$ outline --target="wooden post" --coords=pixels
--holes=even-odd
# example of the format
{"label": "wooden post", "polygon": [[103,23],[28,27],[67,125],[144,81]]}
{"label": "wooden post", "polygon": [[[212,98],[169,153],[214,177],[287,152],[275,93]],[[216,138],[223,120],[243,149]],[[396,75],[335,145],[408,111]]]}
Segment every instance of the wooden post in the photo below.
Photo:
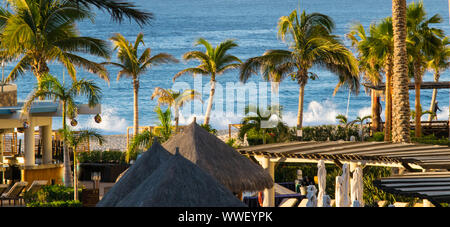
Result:
{"label": "wooden post", "polygon": [[24,151],[24,165],[27,166],[31,166],[35,165],[35,145],[34,126],[32,121],[30,117],[28,126],[29,127],[24,130],[24,144],[25,142]]}
{"label": "wooden post", "polygon": [[[263,207],[274,207],[275,205],[275,188],[273,187],[269,189],[264,189],[263,196]],[[269,173],[272,178],[273,181],[274,179],[274,168],[275,164],[274,162],[270,162],[270,159],[266,157],[265,156],[261,162],[262,167]]]}

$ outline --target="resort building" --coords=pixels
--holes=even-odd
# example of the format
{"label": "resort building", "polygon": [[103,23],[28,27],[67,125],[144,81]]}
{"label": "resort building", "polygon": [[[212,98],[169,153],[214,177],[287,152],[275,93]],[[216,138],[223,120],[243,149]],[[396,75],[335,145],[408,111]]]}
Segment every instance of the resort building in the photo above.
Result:
{"label": "resort building", "polygon": [[[13,84],[9,84],[3,86],[0,90],[0,146],[1,152],[0,160],[2,163],[2,172],[6,171],[17,163],[21,173],[21,180],[29,182],[36,180],[47,180],[49,184],[62,183],[63,170],[63,166],[61,162],[54,160],[53,154],[55,149],[52,145],[56,139],[56,134],[52,129],[52,117],[62,117],[62,107],[61,103],[47,100],[39,100],[34,102],[31,107],[28,116],[23,116],[22,109],[24,102],[17,101],[17,86]],[[92,115],[100,114],[101,110],[101,104],[91,108],[86,104],[78,104],[78,115],[85,115],[87,114]],[[5,136],[12,134],[13,140],[9,142],[7,147]],[[23,134],[23,143],[18,144],[17,135]],[[41,158],[35,158],[39,149]],[[6,149],[9,152],[5,153]],[[5,179],[2,180],[6,183]]]}

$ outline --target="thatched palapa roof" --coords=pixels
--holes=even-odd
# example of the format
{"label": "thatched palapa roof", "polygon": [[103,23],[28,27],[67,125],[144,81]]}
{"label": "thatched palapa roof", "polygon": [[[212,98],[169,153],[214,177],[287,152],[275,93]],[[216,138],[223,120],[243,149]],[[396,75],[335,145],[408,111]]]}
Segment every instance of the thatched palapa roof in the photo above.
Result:
{"label": "thatched palapa roof", "polygon": [[157,169],[161,164],[169,159],[172,155],[165,149],[155,140],[152,145],[150,149],[142,154],[140,158],[136,160],[136,163],[129,167],[123,175],[115,184],[104,196],[97,206],[102,207],[113,207],[130,192],[135,189]]}
{"label": "thatched palapa roof", "polygon": [[202,170],[196,165],[177,153],[168,160],[159,166],[157,170],[134,190],[125,196],[117,205],[121,207],[212,207],[245,207],[245,205],[226,188],[215,180],[214,178]]}
{"label": "thatched palapa roof", "polygon": [[245,191],[260,191],[266,188],[271,188],[273,185],[273,181],[270,175],[260,166],[239,153],[234,149],[215,136],[198,125],[194,121],[181,132],[174,136],[162,145],[166,149],[174,155],[178,146],[180,154],[192,162],[196,164],[202,169],[207,172],[231,191],[237,193]]}

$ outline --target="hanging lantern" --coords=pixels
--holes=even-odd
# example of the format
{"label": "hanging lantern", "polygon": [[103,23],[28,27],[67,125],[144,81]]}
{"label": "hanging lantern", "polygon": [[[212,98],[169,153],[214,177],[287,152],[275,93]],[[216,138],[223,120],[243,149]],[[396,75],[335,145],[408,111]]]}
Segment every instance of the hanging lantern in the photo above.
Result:
{"label": "hanging lantern", "polygon": [[75,127],[75,125],[76,127],[78,123],[76,119],[71,119],[71,123],[70,121],[71,126]]}
{"label": "hanging lantern", "polygon": [[24,122],[23,123],[23,128],[26,129],[29,127],[29,123],[26,121]]}
{"label": "hanging lantern", "polygon": [[100,123],[102,120],[100,115],[98,113],[94,118],[94,119],[96,123]]}

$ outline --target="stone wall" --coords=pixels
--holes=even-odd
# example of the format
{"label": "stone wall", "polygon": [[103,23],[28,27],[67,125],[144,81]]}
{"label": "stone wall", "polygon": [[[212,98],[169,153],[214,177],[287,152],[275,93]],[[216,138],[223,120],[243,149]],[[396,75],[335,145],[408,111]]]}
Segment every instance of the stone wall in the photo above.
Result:
{"label": "stone wall", "polygon": [[9,84],[5,85],[0,85],[0,107],[17,106],[17,85],[13,84]]}

